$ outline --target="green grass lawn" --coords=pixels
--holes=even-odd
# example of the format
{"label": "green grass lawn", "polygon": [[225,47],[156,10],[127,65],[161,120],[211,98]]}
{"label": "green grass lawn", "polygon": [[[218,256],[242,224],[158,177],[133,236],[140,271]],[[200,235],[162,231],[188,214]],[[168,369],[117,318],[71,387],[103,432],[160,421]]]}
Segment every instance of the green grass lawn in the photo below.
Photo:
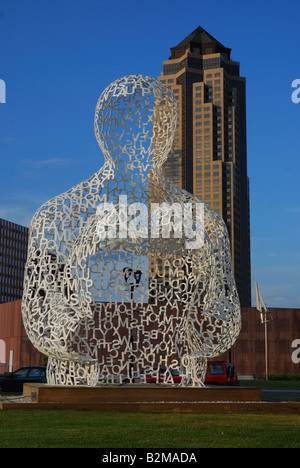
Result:
{"label": "green grass lawn", "polygon": [[[154,448],[158,449],[169,448],[183,449],[188,448],[260,448],[300,448],[300,415],[264,414],[231,414],[153,413],[131,413],[76,410],[71,411],[47,410],[15,410],[13,411],[0,411],[0,448],[36,448],[40,447],[47,448],[63,447],[70,448]],[[296,390],[300,388],[300,382],[277,381],[243,381],[240,386],[270,389]]]}
{"label": "green grass lawn", "polygon": [[0,411],[0,448],[56,448],[150,448],[219,448],[223,447],[246,448],[300,448],[300,415],[250,414],[232,414],[228,415],[218,414],[164,413],[133,413],[67,410],[45,410],[41,411],[21,410]]}

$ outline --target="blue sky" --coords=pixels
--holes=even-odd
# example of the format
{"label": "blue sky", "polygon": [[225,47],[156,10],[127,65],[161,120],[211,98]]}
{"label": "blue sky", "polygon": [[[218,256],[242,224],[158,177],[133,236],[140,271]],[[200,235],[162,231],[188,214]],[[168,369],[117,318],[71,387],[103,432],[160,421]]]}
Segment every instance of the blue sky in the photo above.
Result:
{"label": "blue sky", "polygon": [[300,307],[300,179],[300,105],[292,102],[292,81],[300,78],[300,39],[299,28],[300,0],[273,1],[265,0],[215,0],[210,2],[197,0],[154,0],[147,2],[140,0],[0,0],[0,78],[6,82],[6,104],[0,103],[0,217],[27,226],[36,209],[46,200],[68,189],[97,171],[103,163],[103,158],[94,136],[93,121],[96,102],[103,89],[114,80],[124,75],[137,73],[155,77],[161,74],[163,60],[168,59],[171,47],[176,45],[199,25],[232,50],[232,59],[241,62],[241,75],[247,77],[247,107],[248,171],[250,179],[252,281],[257,281],[266,303],[271,307]]}

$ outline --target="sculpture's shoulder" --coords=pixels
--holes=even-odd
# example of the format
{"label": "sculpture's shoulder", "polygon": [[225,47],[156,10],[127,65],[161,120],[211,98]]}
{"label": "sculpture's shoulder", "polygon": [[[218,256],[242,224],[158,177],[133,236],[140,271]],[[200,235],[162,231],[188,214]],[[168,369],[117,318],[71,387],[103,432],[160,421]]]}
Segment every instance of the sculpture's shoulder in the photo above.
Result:
{"label": "sculpture's shoulder", "polygon": [[106,192],[105,189],[107,178],[100,173],[95,175],[88,179],[80,183],[63,193],[50,199],[40,206],[34,215],[31,222],[31,232],[36,233],[46,229],[66,229],[70,226],[78,225],[88,218],[89,214],[96,211],[98,205],[101,201]]}
{"label": "sculpture's shoulder", "polygon": [[203,214],[203,221],[207,229],[212,230],[223,230],[227,228],[224,221],[220,214],[216,211],[208,204],[203,201],[200,197],[193,194],[185,190],[174,184],[167,182],[166,186],[167,190],[165,192],[169,194],[168,198],[170,202],[184,204],[191,204],[195,208],[198,204],[199,209],[198,212]]}
{"label": "sculpture's shoulder", "polygon": [[165,179],[164,184],[161,184],[165,193],[167,202],[172,203],[178,203],[182,206],[186,203],[192,211],[191,217],[188,218],[192,231],[200,233],[200,238],[204,241],[205,247],[212,251],[230,249],[228,232],[227,227],[221,215],[199,197],[171,183]]}

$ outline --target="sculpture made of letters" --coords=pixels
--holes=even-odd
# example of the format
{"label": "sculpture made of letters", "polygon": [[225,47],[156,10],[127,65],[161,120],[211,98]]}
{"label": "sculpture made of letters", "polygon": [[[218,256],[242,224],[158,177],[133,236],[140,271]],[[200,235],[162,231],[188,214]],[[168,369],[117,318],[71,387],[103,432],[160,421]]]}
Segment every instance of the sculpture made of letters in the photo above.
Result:
{"label": "sculpture made of letters", "polygon": [[161,378],[166,383],[173,383],[172,371],[180,375],[181,385],[204,386],[207,358],[215,357],[228,350],[234,343],[240,331],[241,323],[240,307],[233,274],[227,229],[221,217],[198,198],[170,183],[162,174],[162,166],[171,151],[178,113],[176,100],[169,89],[155,79],[139,75],[133,75],[117,80],[105,89],[98,102],[95,115],[95,134],[105,158],[105,165],[90,178],[44,204],[33,217],[31,225],[22,304],[23,322],[28,336],[35,347],[48,357],[47,380],[49,384],[79,384],[96,385],[100,378],[131,382],[138,376],[146,381],[146,376],[163,367]]}

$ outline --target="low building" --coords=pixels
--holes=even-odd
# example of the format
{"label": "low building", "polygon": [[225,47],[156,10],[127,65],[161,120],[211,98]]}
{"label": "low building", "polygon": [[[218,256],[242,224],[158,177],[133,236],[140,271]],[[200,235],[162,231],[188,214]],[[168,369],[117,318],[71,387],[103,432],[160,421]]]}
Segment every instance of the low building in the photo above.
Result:
{"label": "low building", "polygon": [[32,345],[27,336],[22,322],[21,309],[22,300],[18,300],[0,305],[0,373],[12,371],[24,366],[39,365],[43,365],[44,357]]}
{"label": "low building", "polygon": [[[268,374],[300,374],[300,309],[288,309],[270,308],[272,320],[267,325]],[[22,323],[21,310],[21,299],[10,303],[0,304],[0,372],[15,370],[23,366],[44,364],[44,356],[33,347],[28,338]],[[230,360],[236,367],[236,371],[240,376],[263,377],[266,371],[265,348],[265,328],[260,319],[260,315],[255,307],[244,307],[242,311],[242,330],[237,341],[231,350],[218,358],[218,360]],[[156,323],[153,322],[153,329]]]}
{"label": "low building", "polygon": [[[284,308],[270,308],[269,322],[267,324],[267,356],[268,374],[300,374],[300,309]],[[242,329],[238,339],[232,350],[232,361],[236,366],[237,372],[241,375],[245,375],[264,376],[266,372],[265,347],[265,326],[261,322],[260,314],[255,307],[246,307],[242,309]],[[299,348],[299,352],[297,354],[297,348]]]}

